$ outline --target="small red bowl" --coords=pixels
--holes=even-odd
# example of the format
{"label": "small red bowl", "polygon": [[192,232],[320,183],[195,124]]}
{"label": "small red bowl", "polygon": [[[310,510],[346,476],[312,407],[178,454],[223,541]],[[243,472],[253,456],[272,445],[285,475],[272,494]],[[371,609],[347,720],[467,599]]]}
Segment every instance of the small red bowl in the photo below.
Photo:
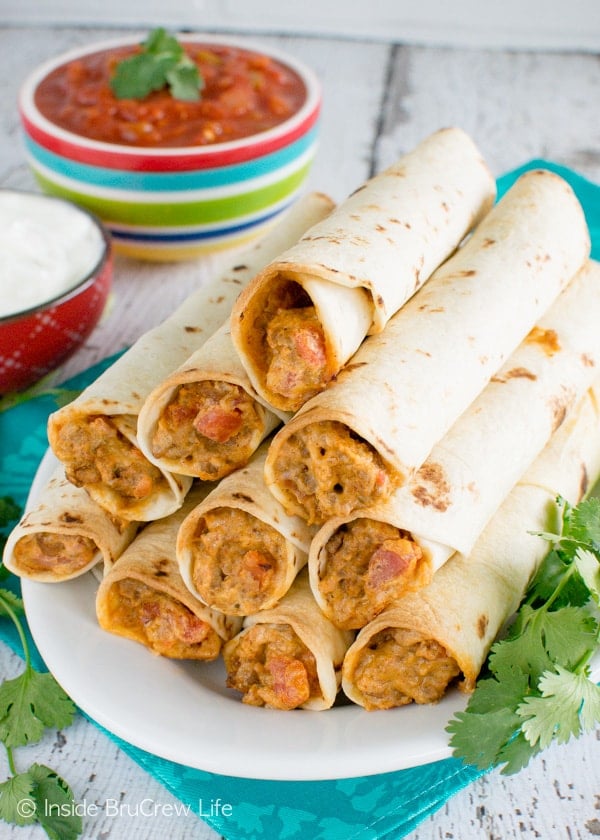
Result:
{"label": "small red bowl", "polygon": [[[93,268],[73,286],[65,292],[29,309],[0,318],[0,395],[22,390],[32,385],[61,364],[81,346],[96,325],[104,310],[112,283],[112,252],[110,235],[99,220],[85,210],[72,204],[76,212],[86,214],[98,228],[102,242],[102,251]],[[65,203],[63,199],[40,195],[35,195],[39,200]]]}

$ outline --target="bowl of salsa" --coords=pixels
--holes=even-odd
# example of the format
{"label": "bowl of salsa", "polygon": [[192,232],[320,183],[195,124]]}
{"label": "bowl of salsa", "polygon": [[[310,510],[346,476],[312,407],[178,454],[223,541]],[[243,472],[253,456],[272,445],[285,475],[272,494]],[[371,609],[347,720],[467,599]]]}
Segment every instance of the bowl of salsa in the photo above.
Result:
{"label": "bowl of salsa", "polygon": [[160,28],[143,39],[133,37],[102,42],[69,51],[37,67],[22,84],[18,101],[26,155],[42,191],[76,202],[98,216],[111,231],[114,249],[130,256],[156,260],[184,259],[240,244],[263,233],[301,194],[315,153],[321,100],[320,84],[312,70],[290,55],[240,39],[201,34],[171,35]]}

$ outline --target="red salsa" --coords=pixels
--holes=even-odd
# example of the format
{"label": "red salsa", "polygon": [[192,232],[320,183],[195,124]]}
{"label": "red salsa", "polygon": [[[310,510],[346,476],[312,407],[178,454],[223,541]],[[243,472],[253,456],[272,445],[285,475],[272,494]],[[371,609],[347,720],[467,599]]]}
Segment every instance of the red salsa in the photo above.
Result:
{"label": "red salsa", "polygon": [[198,65],[204,84],[199,102],[176,100],[166,88],[152,93],[142,100],[117,99],[111,90],[110,81],[117,63],[138,51],[138,47],[130,46],[93,53],[71,61],[51,71],[38,85],[35,95],[35,103],[40,112],[53,123],[73,133],[103,142],[146,147],[173,147],[207,145],[235,140],[267,130],[286,120],[301,108],[306,98],[306,89],[300,76],[291,68],[264,54],[231,46],[185,43],[186,52]]}

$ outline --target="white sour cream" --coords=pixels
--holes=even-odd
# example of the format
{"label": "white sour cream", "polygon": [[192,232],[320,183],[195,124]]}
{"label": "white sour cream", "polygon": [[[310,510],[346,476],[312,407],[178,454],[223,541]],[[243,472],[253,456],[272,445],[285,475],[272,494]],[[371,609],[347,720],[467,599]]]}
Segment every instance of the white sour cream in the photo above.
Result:
{"label": "white sour cream", "polygon": [[0,190],[0,317],[12,315],[42,304],[70,290],[92,271],[100,259],[104,246],[104,240],[98,227],[88,215],[67,202],[32,193],[21,193],[17,191]]}

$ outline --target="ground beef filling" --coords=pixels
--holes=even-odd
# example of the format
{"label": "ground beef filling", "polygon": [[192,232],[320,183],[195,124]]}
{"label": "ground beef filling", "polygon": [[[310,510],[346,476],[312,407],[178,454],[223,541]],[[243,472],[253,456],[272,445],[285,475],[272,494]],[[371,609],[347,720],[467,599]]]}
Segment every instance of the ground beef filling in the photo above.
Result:
{"label": "ground beef filling", "polygon": [[324,334],[314,308],[308,306],[301,308],[279,310],[269,323],[267,330],[267,344],[270,352],[266,383],[270,391],[285,398],[289,407],[294,410],[323,389],[329,379],[327,371],[327,354]]}
{"label": "ground beef filling", "polygon": [[324,547],[325,558],[320,576],[319,589],[328,604],[333,622],[342,629],[357,629],[363,627],[391,603],[417,585],[423,576],[422,562],[423,552],[408,533],[389,524],[366,518],[359,518],[339,528]]}
{"label": "ground beef filling", "polygon": [[393,489],[394,477],[374,448],[343,424],[335,421],[325,421],[310,424],[288,437],[280,447],[275,464],[276,484],[289,498],[291,509],[301,508],[301,514],[309,524],[321,524],[331,517],[348,515],[354,509],[372,504],[387,498]]}
{"label": "ground beef filling", "polygon": [[157,654],[174,659],[213,660],[220,654],[221,640],[210,624],[199,618],[184,605],[165,593],[156,591],[144,583],[129,577],[112,584],[109,596],[109,609],[112,629],[140,642]]}
{"label": "ground beef filling", "polygon": [[406,705],[414,701],[419,704],[433,703],[441,699],[451,681],[461,673],[456,662],[439,643],[412,630],[388,628],[374,635],[361,652],[354,670],[353,682],[362,694],[365,708],[369,710],[385,709]]}
{"label": "ground beef filling", "polygon": [[151,443],[152,454],[158,458],[164,458],[180,466],[184,474],[193,474],[205,480],[215,480],[226,475],[247,461],[262,438],[264,430],[263,410],[243,388],[228,382],[204,381],[180,385],[159,418]]}
{"label": "ground beef filling", "polygon": [[248,338],[248,349],[252,356],[253,362],[261,371],[266,384],[279,408],[291,411],[297,410],[307,399],[323,389],[332,376],[323,330],[310,297],[299,283],[288,277],[282,276],[269,285],[268,292],[254,303],[252,314],[252,330]]}
{"label": "ground beef filling", "polygon": [[197,590],[207,604],[229,615],[248,615],[261,609],[285,570],[286,544],[284,537],[272,528],[245,511],[231,508],[217,508],[208,512],[199,520],[191,547],[192,555],[192,579]]}
{"label": "ground beef filling", "polygon": [[[160,471],[148,461],[138,448],[119,430],[109,417],[98,415],[67,423],[62,427],[54,453],[64,465],[67,477],[75,486],[84,487],[102,484],[109,488],[122,499],[125,506],[145,499],[167,482]],[[123,415],[118,418],[135,432],[136,420],[133,416]]]}
{"label": "ground beef filling", "polygon": [[258,624],[224,646],[224,660],[228,675],[227,685],[243,694],[242,702],[256,706],[266,706],[282,710],[290,710],[298,707],[312,698],[322,697],[317,674],[315,657],[288,624]]}
{"label": "ground beef filling", "polygon": [[25,573],[35,574],[45,572],[53,572],[58,577],[72,574],[90,565],[99,556],[97,545],[91,538],[75,535],[62,535],[43,532],[22,537],[16,544],[14,548],[14,559],[20,570]]}

